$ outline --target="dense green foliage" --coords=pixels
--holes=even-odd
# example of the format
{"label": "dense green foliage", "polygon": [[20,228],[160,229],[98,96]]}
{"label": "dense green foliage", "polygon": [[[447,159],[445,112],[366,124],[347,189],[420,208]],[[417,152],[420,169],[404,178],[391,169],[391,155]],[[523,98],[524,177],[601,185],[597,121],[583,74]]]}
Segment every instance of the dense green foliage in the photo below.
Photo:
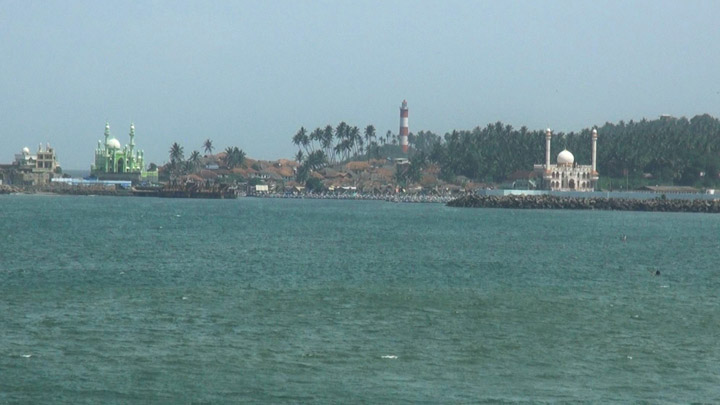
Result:
{"label": "dense green foliage", "polygon": [[310,133],[302,126],[292,138],[292,142],[300,148],[296,155],[296,160],[301,163],[297,176],[298,181],[303,182],[308,179],[310,171],[319,169],[327,165],[349,160],[362,156],[368,158],[379,158],[386,143],[397,142],[388,131],[385,137],[377,137],[374,125],[369,125],[362,131],[356,126],[351,126],[344,122],[340,122],[334,129],[331,125],[327,125],[323,128],[318,127]]}
{"label": "dense green foliage", "polygon": [[246,158],[245,152],[237,147],[227,147],[225,151],[225,157],[223,158],[223,162],[227,168],[231,169],[236,167],[243,166],[245,162]]}
{"label": "dense green foliage", "polygon": [[[194,150],[186,161],[184,157],[184,147],[176,142],[171,145],[169,152],[170,161],[164,165],[164,173],[167,173],[168,177],[172,177],[190,174],[197,173],[202,169],[207,162],[208,155],[204,160],[199,151]],[[244,166],[246,159],[246,153],[237,147],[227,147],[224,152],[221,162],[227,169]],[[203,147],[207,153],[211,153],[214,148],[210,139],[208,139],[203,143]],[[151,171],[153,167],[157,168],[156,164],[151,164]]]}
{"label": "dense green foliage", "polygon": [[314,177],[309,177],[311,178],[308,178],[305,184],[306,189],[311,192],[320,193],[326,190],[323,185],[323,184],[319,179]]}
{"label": "dense green foliage", "polygon": [[[601,177],[601,185],[606,185],[616,179],[616,184],[665,184],[711,186],[720,185],[720,120],[705,114],[688,119],[663,116],[657,119],[603,124],[598,130],[597,167]],[[543,164],[545,157],[545,129],[531,131],[523,126],[519,130],[498,122],[469,130],[452,131],[442,137],[428,131],[409,134],[411,168],[396,175],[400,182],[413,181],[420,176],[419,171],[430,162],[440,165],[442,178],[450,180],[458,176],[485,182],[501,182],[517,171],[531,171],[534,164]],[[362,136],[358,129],[342,122],[336,127],[318,128],[309,134],[302,127],[293,138],[293,143],[302,148],[298,151],[297,158],[303,164],[299,172],[299,180],[306,181],[308,172],[327,164],[350,159],[395,157],[402,156],[395,136],[389,131],[383,136],[377,136],[372,125],[367,126]],[[558,153],[564,149],[570,150],[579,164],[591,164],[591,127],[577,132],[553,134],[551,153],[553,164]]]}
{"label": "dense green foliage", "polygon": [[[602,177],[630,179],[636,184],[645,180],[655,183],[710,186],[718,183],[718,174],[720,170],[720,121],[708,115],[699,115],[689,120],[685,118],[662,117],[658,119],[616,124],[608,123],[598,128],[597,168]],[[439,164],[445,177],[461,175],[477,180],[501,182],[514,172],[532,170],[533,164],[544,163],[545,139],[543,130],[529,131],[524,126],[518,130],[499,122],[482,128],[478,127],[470,131],[453,131],[440,140],[435,140],[430,153],[430,159]],[[577,132],[553,134],[551,153],[553,161],[560,151],[568,148],[575,156],[575,161],[581,164],[591,164],[591,128]]]}

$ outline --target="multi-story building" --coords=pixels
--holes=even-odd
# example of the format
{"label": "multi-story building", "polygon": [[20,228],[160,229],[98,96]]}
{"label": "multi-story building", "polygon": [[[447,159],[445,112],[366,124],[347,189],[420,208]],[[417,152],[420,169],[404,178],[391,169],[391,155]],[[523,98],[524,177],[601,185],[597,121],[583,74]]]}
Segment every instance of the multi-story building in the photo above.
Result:
{"label": "multi-story building", "polygon": [[49,144],[44,147],[39,145],[37,153],[33,155],[28,147],[24,147],[21,153],[15,154],[15,158],[14,162],[10,164],[0,165],[0,183],[12,185],[33,186],[44,185],[50,183],[51,179],[55,177],[59,177],[61,173],[61,169],[56,157],[55,151]]}

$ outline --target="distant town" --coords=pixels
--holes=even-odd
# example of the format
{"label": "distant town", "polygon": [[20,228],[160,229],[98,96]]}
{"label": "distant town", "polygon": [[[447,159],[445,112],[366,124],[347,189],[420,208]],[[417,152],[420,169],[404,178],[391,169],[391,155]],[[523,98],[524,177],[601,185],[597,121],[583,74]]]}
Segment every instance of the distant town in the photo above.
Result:
{"label": "distant town", "polygon": [[688,119],[664,115],[654,120],[622,122],[588,128],[576,133],[555,133],[550,128],[542,130],[515,129],[500,122],[466,131],[453,131],[440,136],[428,131],[410,132],[408,104],[404,99],[399,108],[399,132],[378,135],[373,124],[362,129],[344,122],[308,130],[303,126],[287,140],[299,149],[294,159],[256,160],[248,157],[243,149],[233,145],[219,151],[211,139],[198,140],[199,148],[188,153],[178,142],[168,146],[168,162],[160,166],[146,161],[141,145],[142,133],[136,138],[135,124],[128,124],[126,143],[116,137],[107,122],[95,149],[89,176],[73,177],[62,170],[56,150],[47,144],[32,150],[27,146],[17,153],[13,162],[0,165],[0,187],[3,192],[42,192],[183,197],[231,198],[238,196],[297,196],[306,195],[423,196],[436,198],[488,190],[528,190],[577,193],[606,191],[713,194],[720,183],[720,122],[707,114]]}

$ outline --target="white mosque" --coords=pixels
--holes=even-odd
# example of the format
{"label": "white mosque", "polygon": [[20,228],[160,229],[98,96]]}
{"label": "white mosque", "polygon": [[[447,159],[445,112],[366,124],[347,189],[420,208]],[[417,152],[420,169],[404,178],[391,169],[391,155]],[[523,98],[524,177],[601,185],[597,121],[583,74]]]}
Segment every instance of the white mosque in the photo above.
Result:
{"label": "white mosque", "polygon": [[593,128],[592,135],[592,165],[579,165],[575,163],[573,154],[569,150],[564,150],[559,153],[557,159],[557,164],[550,164],[550,155],[552,131],[547,128],[546,135],[546,154],[545,165],[539,164],[534,165],[534,171],[542,174],[546,189],[553,191],[578,191],[583,192],[594,191],[599,177],[596,167],[596,158],[597,130]]}

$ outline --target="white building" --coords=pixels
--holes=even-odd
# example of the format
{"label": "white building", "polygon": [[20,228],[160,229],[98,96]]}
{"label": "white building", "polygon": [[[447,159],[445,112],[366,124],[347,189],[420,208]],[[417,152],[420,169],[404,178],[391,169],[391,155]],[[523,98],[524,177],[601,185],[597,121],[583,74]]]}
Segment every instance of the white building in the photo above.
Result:
{"label": "white building", "polygon": [[599,177],[596,167],[596,156],[597,130],[593,128],[592,137],[592,165],[580,165],[575,163],[573,154],[569,150],[564,150],[559,153],[557,159],[557,164],[550,164],[551,130],[547,128],[546,135],[546,161],[544,165],[540,164],[534,165],[534,170],[542,175],[546,189],[553,191],[594,191]]}
{"label": "white building", "polygon": [[36,155],[31,155],[28,147],[24,147],[21,153],[15,155],[15,162],[13,164],[21,168],[31,169],[40,172],[52,172],[56,170],[59,165],[56,160],[54,149],[48,144],[45,148],[40,144]]}

